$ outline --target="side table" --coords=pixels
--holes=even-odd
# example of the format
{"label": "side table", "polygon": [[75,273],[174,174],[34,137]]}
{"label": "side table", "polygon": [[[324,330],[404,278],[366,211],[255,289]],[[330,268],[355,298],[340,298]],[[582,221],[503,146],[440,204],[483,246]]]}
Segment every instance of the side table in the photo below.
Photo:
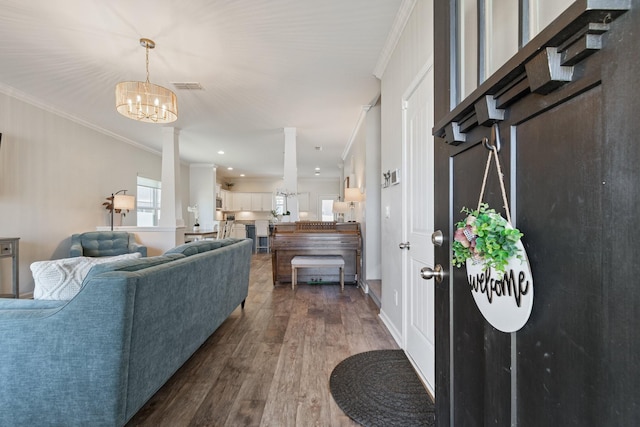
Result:
{"label": "side table", "polygon": [[4,297],[19,298],[19,238],[6,238],[0,237],[0,258],[12,257],[12,294],[0,294],[0,297]]}

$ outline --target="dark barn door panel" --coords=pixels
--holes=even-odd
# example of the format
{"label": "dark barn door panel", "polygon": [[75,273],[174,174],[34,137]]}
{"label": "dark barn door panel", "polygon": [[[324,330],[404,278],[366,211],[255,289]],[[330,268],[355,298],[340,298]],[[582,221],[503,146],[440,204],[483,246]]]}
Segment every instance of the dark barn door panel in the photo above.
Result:
{"label": "dark barn door panel", "polygon": [[[435,262],[447,267],[448,275],[436,289],[436,335],[443,338],[436,347],[436,413],[439,426],[631,426],[640,421],[640,328],[636,325],[640,316],[640,269],[636,261],[640,230],[637,214],[640,196],[640,1],[582,1],[574,4],[450,112],[447,107],[450,95],[445,84],[451,77],[449,18],[452,12],[448,5],[435,6],[436,37],[436,60],[446,62],[436,66],[436,160],[436,229],[447,230],[447,243],[437,251]],[[502,140],[500,155],[514,225],[525,233],[524,242],[532,269],[535,290],[533,310],[526,326],[512,334],[500,332],[488,324],[474,303],[464,269],[450,268],[450,239],[462,207],[476,208],[488,151],[480,141],[490,136],[492,123],[498,123]],[[495,168],[489,176],[485,200],[498,211],[503,206]]]}
{"label": "dark barn door panel", "polygon": [[517,389],[519,426],[556,425],[591,425],[602,409],[595,402],[606,401],[599,372],[602,367],[602,258],[603,250],[602,227],[604,223],[602,203],[602,172],[603,148],[601,121],[601,90],[599,86],[521,124],[516,127],[516,175],[518,202],[518,227],[526,231],[526,245],[535,273],[536,292],[534,306],[529,322],[517,335]]}

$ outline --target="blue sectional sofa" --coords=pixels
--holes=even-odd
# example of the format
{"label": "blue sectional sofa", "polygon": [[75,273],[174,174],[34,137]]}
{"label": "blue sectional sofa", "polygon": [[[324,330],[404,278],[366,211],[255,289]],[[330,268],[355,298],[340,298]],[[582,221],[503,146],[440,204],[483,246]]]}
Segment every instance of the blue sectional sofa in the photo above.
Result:
{"label": "blue sectional sofa", "polygon": [[85,278],[80,292],[69,301],[22,300],[6,299],[0,301],[0,426],[122,426],[135,414],[220,325],[247,298],[252,244],[252,239],[225,239],[195,242],[174,248],[161,256],[94,265]]}

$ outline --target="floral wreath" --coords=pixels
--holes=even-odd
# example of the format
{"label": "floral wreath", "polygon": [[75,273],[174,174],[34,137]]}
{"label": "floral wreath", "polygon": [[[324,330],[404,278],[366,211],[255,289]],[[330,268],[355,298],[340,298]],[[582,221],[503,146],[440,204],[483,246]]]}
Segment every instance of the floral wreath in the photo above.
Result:
{"label": "floral wreath", "polygon": [[457,268],[466,264],[467,258],[476,263],[485,263],[485,269],[492,267],[497,271],[503,272],[511,257],[516,257],[522,260],[523,258],[516,244],[524,236],[518,229],[514,228],[498,213],[493,209],[489,209],[488,204],[482,202],[477,210],[470,210],[464,207],[461,212],[467,213],[466,219],[457,222],[453,246],[453,263]]}
{"label": "floral wreath", "polygon": [[[471,259],[475,263],[484,263],[483,271],[492,268],[499,272],[504,272],[509,260],[514,257],[525,260],[517,245],[523,234],[516,228],[512,227],[508,202],[501,167],[498,156],[500,142],[498,126],[494,123],[491,136],[492,144],[488,144],[488,140],[484,137],[484,143],[489,152],[479,198],[477,209],[473,211],[465,207],[460,211],[467,214],[465,219],[457,223],[452,246],[453,256],[453,264],[457,267],[465,265],[467,260]],[[492,156],[495,160],[506,215],[506,219],[493,209],[489,209],[488,204],[482,202]]]}

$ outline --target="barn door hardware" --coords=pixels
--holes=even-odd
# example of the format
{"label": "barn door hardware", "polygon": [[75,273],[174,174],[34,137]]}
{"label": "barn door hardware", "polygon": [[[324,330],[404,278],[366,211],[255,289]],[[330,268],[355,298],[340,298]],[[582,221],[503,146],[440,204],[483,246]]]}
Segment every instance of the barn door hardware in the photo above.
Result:
{"label": "barn door hardware", "polygon": [[498,123],[494,122],[491,129],[491,136],[490,140],[486,137],[483,138],[483,145],[491,152],[495,146],[496,152],[500,152],[501,148],[500,133]]}

